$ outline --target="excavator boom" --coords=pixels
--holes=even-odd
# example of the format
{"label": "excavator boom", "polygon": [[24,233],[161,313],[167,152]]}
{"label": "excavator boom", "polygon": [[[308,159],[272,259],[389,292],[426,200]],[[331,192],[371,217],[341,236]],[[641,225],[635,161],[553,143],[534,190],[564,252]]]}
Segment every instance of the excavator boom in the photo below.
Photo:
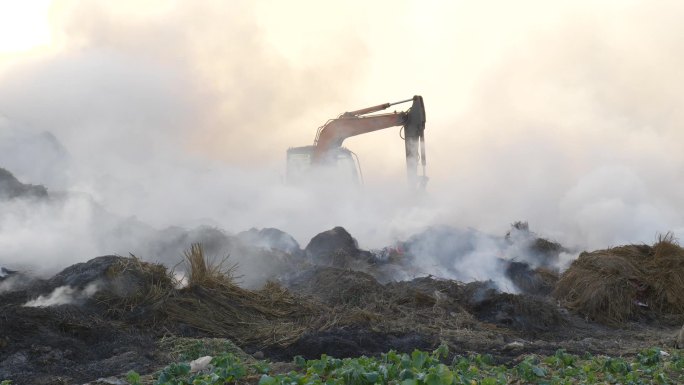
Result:
{"label": "excavator boom", "polygon": [[[407,167],[407,174],[410,186],[417,188],[424,188],[427,180],[425,173],[426,162],[425,156],[424,132],[426,119],[423,100],[421,96],[414,96],[413,98],[393,103],[387,103],[343,113],[338,118],[329,120],[326,124],[319,129],[314,144],[310,149],[301,147],[288,150],[288,166],[291,158],[304,156],[308,151],[311,155],[310,160],[310,165],[321,165],[334,163],[340,159],[342,149],[347,152],[349,151],[341,148],[343,141],[350,137],[397,126],[403,126]],[[389,106],[412,101],[412,107],[406,111],[372,115],[367,115],[387,109]],[[422,175],[417,174],[419,163],[422,167]]]}
{"label": "excavator boom", "polygon": [[339,118],[331,120],[322,128],[316,141],[312,161],[312,163],[317,164],[324,162],[326,155],[334,148],[339,148],[344,140],[350,137],[375,131],[391,127],[403,125],[407,118],[406,113],[394,113],[392,114],[387,114],[364,117],[351,116],[347,117],[343,116]]}

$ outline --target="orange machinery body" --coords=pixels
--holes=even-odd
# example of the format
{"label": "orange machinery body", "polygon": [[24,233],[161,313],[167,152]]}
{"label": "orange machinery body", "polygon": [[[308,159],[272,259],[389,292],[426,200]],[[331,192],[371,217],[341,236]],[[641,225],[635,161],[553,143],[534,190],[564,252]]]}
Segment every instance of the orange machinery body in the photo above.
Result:
{"label": "orange machinery body", "polygon": [[[403,126],[407,164],[407,174],[410,186],[419,188],[424,187],[427,179],[425,175],[425,147],[424,142],[425,112],[422,96],[415,96],[411,99],[395,103],[387,103],[342,114],[338,118],[330,120],[318,130],[313,146],[296,147],[288,149],[288,180],[300,179],[302,172],[312,166],[327,166],[342,162],[348,168],[349,163],[353,164],[352,153],[342,147],[344,140],[350,137],[397,126]],[[393,105],[413,101],[412,107],[408,111],[371,115],[366,115],[386,109]],[[351,172],[352,179],[361,179],[360,169]],[[418,176],[418,170],[419,161],[422,166],[422,175]]]}

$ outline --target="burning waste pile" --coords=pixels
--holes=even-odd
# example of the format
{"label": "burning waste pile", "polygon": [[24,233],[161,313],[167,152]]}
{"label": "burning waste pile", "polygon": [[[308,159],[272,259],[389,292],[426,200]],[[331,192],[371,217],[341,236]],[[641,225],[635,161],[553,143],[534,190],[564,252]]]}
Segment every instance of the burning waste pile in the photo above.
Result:
{"label": "burning waste pile", "polygon": [[[75,383],[134,370],[148,373],[168,362],[171,352],[162,341],[171,338],[227,338],[249,354],[257,352],[275,360],[288,360],[299,354],[312,359],[323,353],[340,357],[396,350],[431,349],[445,341],[457,352],[486,351],[508,361],[524,351],[553,352],[559,345],[576,352],[622,349],[626,347],[585,341],[602,325],[593,325],[558,306],[556,298],[583,316],[589,315],[581,300],[586,281],[576,282],[573,297],[566,291],[573,278],[585,274],[611,274],[622,286],[604,281],[617,303],[641,299],[651,306],[629,316],[660,316],[670,306],[666,281],[649,281],[637,271],[655,272],[661,262],[676,270],[664,278],[673,279],[684,271],[681,249],[667,238],[652,246],[629,246],[612,253],[604,251],[583,254],[560,278],[548,267],[531,268],[527,263],[499,259],[501,270],[522,294],[503,293],[495,281],[475,281],[468,283],[428,275],[408,280],[386,280],[419,257],[410,251],[425,247],[426,232],[385,250],[373,252],[359,249],[353,237],[340,226],[315,236],[306,248],[291,255],[292,269],[253,291],[238,286],[234,266],[227,260],[207,258],[200,243],[185,251],[185,275],[182,281],[163,265],[148,263],[135,257],[105,256],[68,267],[48,280],[32,279],[28,284],[0,293],[1,312],[0,323],[0,377],[13,379],[17,383],[35,383],[61,377]],[[614,306],[599,301],[588,304],[595,320],[627,321],[630,317],[614,318]],[[613,253],[622,258],[638,258],[620,269],[592,268],[584,259],[613,261]],[[609,340],[619,332],[613,329],[600,329]],[[19,274],[3,268],[3,281]],[[515,224],[511,232],[530,231],[521,224]],[[631,279],[644,278],[630,292]],[[540,249],[559,252],[563,249],[555,246]],[[500,241],[506,244],[515,235],[509,234]],[[661,296],[639,297],[640,293],[653,293]],[[637,262],[644,266],[634,270]],[[580,266],[588,271],[576,272]],[[621,293],[611,287],[624,288]],[[541,244],[535,239],[530,245]]]}
{"label": "burning waste pile", "polygon": [[[0,321],[2,348],[0,352],[0,377],[13,379],[17,383],[36,383],[55,376],[81,382],[132,370],[148,372],[170,359],[156,341],[170,336],[198,338],[205,337],[228,338],[247,352],[261,351],[272,359],[290,359],[297,354],[312,358],[324,353],[340,356],[375,354],[391,349],[409,351],[415,348],[430,349],[447,337],[459,338],[457,331],[468,330],[468,337],[491,331],[479,326],[482,321],[519,331],[524,335],[553,330],[563,323],[560,313],[549,302],[502,294],[490,286],[466,286],[454,281],[425,278],[382,285],[371,274],[340,267],[313,265],[304,256],[299,265],[304,271],[287,279],[286,283],[269,282],[258,290],[243,289],[234,282],[233,267],[220,261],[213,263],[205,256],[201,245],[195,244],[185,253],[188,276],[182,284],[162,265],[148,263],[134,257],[104,256],[71,266],[47,280],[36,279],[22,289],[5,291],[0,296],[3,317]],[[539,313],[550,315],[548,319],[539,320]]]}
{"label": "burning waste pile", "polygon": [[[214,228],[202,227],[190,231],[174,228],[152,233],[150,251],[154,255],[169,254],[165,261],[172,261],[179,247],[188,248],[182,253],[184,264],[172,268],[131,256],[103,256],[70,266],[48,279],[36,278],[7,265],[0,268],[0,379],[11,379],[16,384],[55,383],[79,383],[128,372],[152,373],[178,357],[178,350],[189,341],[214,341],[241,354],[286,361],[298,355],[313,359],[325,354],[339,357],[377,354],[391,350],[432,349],[445,342],[455,353],[486,352],[506,363],[527,352],[549,354],[561,347],[576,354],[585,352],[623,354],[643,349],[644,338],[656,344],[671,344],[670,329],[659,329],[646,336],[636,329],[632,334],[614,326],[627,322],[656,320],[670,327],[684,320],[683,289],[684,253],[671,237],[665,237],[652,246],[632,245],[582,254],[562,275],[558,267],[565,248],[530,231],[527,223],[517,222],[504,237],[445,226],[433,227],[380,250],[362,250],[354,237],[340,226],[315,235],[304,249],[288,234],[276,229],[254,229],[232,236]],[[232,261],[241,257],[255,260],[253,270],[241,270]],[[244,286],[239,275],[252,273],[259,278]],[[210,258],[228,249],[231,258]]]}

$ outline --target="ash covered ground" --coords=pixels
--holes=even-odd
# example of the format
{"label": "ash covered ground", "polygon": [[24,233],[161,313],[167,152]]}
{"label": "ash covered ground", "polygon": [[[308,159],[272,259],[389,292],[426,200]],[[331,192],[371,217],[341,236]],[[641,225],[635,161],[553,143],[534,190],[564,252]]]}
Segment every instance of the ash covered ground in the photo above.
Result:
{"label": "ash covered ground", "polygon": [[[179,357],[179,347],[191,341],[210,341],[246,357],[253,356],[287,362],[297,355],[315,359],[323,354],[339,357],[379,354],[391,350],[431,349],[446,342],[454,353],[491,353],[500,363],[513,363],[524,353],[550,354],[561,348],[573,353],[628,355],[650,346],[671,346],[684,318],[683,284],[684,252],[672,237],[664,236],[653,245],[631,245],[582,253],[568,268],[563,261],[573,251],[533,233],[525,222],[517,222],[507,234],[495,235],[445,226],[432,227],[379,250],[364,250],[343,226],[317,233],[304,248],[289,234],[274,228],[252,229],[233,235],[212,227],[151,231],[149,254],[174,256],[157,264],[146,256],[100,256],[68,267],[49,277],[36,276],[15,266],[2,266],[0,277],[0,379],[10,379],[16,384],[81,384],[129,372],[152,373]],[[3,169],[0,175],[0,199],[54,200],[42,186],[24,185]],[[247,285],[230,259],[246,256],[253,260]]]}

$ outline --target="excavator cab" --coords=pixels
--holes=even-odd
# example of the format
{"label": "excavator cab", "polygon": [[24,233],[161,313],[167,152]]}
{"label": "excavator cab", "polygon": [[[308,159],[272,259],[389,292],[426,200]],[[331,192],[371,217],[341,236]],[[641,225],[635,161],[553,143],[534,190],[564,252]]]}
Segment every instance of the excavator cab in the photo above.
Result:
{"label": "excavator cab", "polygon": [[362,176],[358,159],[353,152],[343,147],[336,148],[327,154],[325,163],[321,165],[316,165],[315,170],[312,164],[313,155],[315,146],[301,146],[287,149],[286,170],[286,180],[292,184],[297,184],[317,178],[312,178],[312,173],[319,172],[323,175],[334,178],[335,181],[347,184],[356,185],[362,185]]}

